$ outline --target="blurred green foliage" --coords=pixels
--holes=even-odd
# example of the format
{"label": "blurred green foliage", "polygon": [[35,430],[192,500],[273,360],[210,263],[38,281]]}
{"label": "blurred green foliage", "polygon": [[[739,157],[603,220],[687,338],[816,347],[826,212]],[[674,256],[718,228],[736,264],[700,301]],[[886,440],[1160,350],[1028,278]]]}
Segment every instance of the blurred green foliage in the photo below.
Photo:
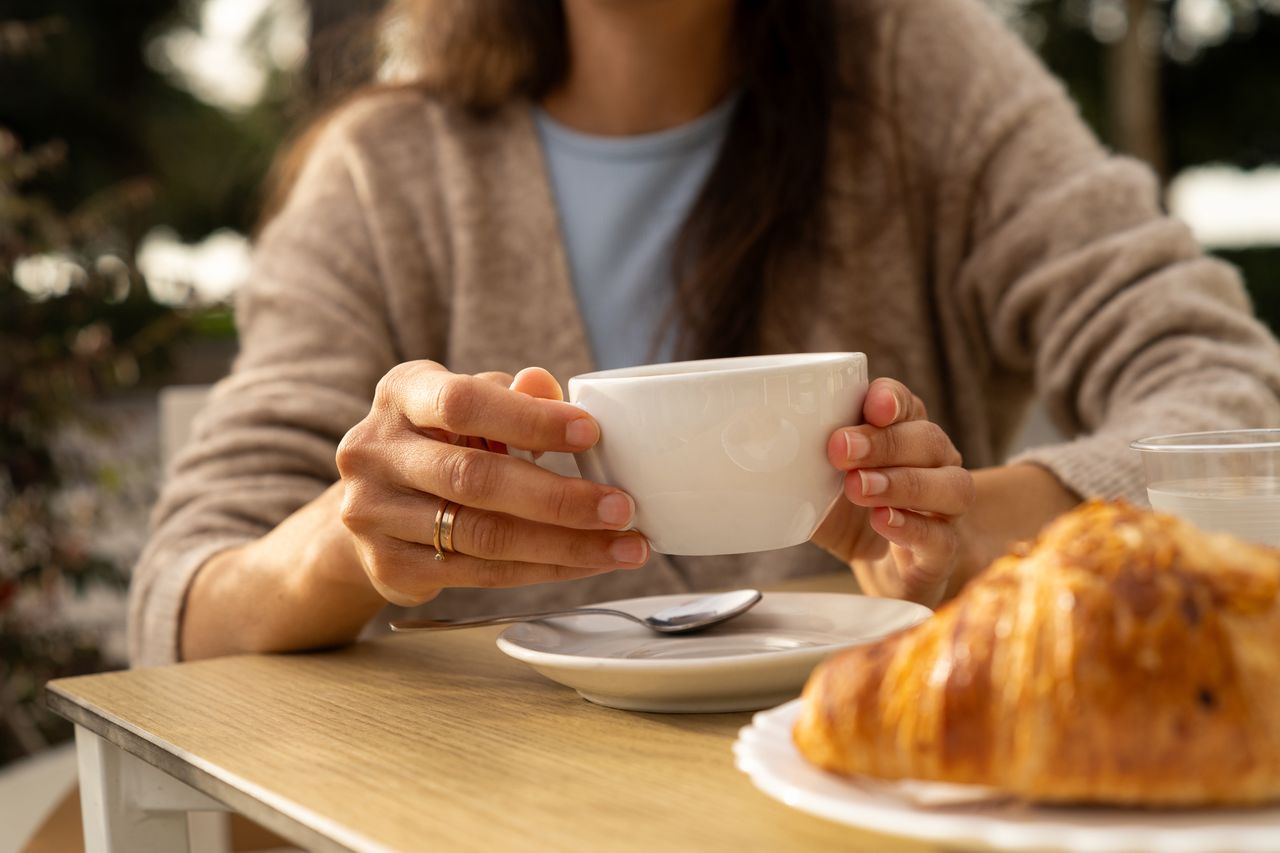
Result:
{"label": "blurred green foliage", "polygon": [[[1246,169],[1280,162],[1280,74],[1276,74],[1276,57],[1280,56],[1280,3],[1251,0],[1223,0],[1225,8],[1238,8],[1232,28],[1220,42],[1187,49],[1185,58],[1174,59],[1167,50],[1161,53],[1161,107],[1171,175],[1189,166],[1215,162],[1230,163]],[[1084,117],[1104,141],[1115,142],[1107,115],[1107,44],[1097,39],[1089,28],[1090,9],[1103,4],[1095,0],[1007,0],[1001,5],[1016,7],[1042,59],[1067,84]],[[1153,9],[1161,33],[1168,33],[1176,6],[1189,0],[1154,0]]]}
{"label": "blurred green foliage", "polygon": [[[1178,61],[1164,51],[1161,56],[1161,108],[1169,174],[1202,164],[1227,163],[1249,170],[1266,165],[1280,166],[1280,74],[1276,63],[1280,53],[1280,4],[1241,0],[1226,0],[1224,7],[1234,15],[1232,29],[1220,43],[1204,46]],[[1065,81],[1087,121],[1105,142],[1115,144],[1107,113],[1107,46],[1093,35],[1087,22],[1097,0],[1027,0],[1018,4],[1038,39],[1037,50],[1048,66]],[[1261,246],[1244,249],[1218,250],[1213,253],[1240,267],[1259,315],[1275,331],[1280,331],[1280,246]],[[1152,5],[1163,32],[1168,33],[1176,4],[1187,0],[1158,0]]]}
{"label": "blurred green foliage", "polygon": [[[116,460],[100,460],[64,439],[72,426],[97,434],[109,447],[111,436],[87,403],[163,370],[171,344],[183,333],[187,320],[181,312],[152,300],[129,259],[116,223],[127,220],[150,201],[145,187],[129,180],[103,189],[66,212],[30,187],[65,164],[64,147],[53,141],[29,152],[0,127],[0,381],[0,764],[69,735],[69,726],[39,706],[39,689],[49,678],[97,670],[106,665],[94,630],[57,619],[63,596],[81,596],[94,586],[126,587],[128,569],[96,546],[91,531],[104,503],[120,496],[125,477]],[[60,283],[40,299],[31,297],[15,280],[16,262],[29,255],[46,255],[44,278]],[[87,484],[69,501],[68,491]]]}
{"label": "blurred green foliage", "polygon": [[[193,239],[223,226],[249,230],[257,213],[258,187],[287,121],[272,100],[240,115],[227,115],[175,87],[144,62],[144,46],[160,27],[196,10],[172,1],[143,0],[126,4],[66,0],[10,1],[0,21],[0,247],[0,764],[70,735],[69,726],[39,703],[40,687],[49,679],[123,664],[102,657],[100,627],[69,623],[61,617],[64,601],[103,586],[123,590],[131,557],[103,550],[93,536],[94,526],[117,516],[124,501],[144,506],[154,498],[155,471],[134,472],[96,403],[115,391],[164,381],[175,345],[189,335],[226,336],[231,326],[228,308],[162,305],[153,299],[135,263],[139,242],[155,225],[164,224]],[[43,288],[31,294],[19,284],[20,266],[37,258],[24,280],[40,279]]]}
{"label": "blurred green foliage", "polygon": [[1211,162],[1229,162],[1246,169],[1280,164],[1280,72],[1280,4],[1272,4],[1275,12],[1258,14],[1255,26],[1248,31],[1235,33],[1220,45],[1207,49],[1188,63],[1166,62],[1164,68],[1164,111],[1172,162],[1176,168]]}
{"label": "blurred green foliage", "polygon": [[123,180],[143,180],[153,189],[153,203],[124,225],[133,244],[155,224],[166,224],[186,239],[198,239],[221,227],[249,232],[255,220],[263,177],[290,119],[285,107],[287,81],[280,81],[259,104],[241,114],[230,114],[196,99],[146,63],[145,54],[149,41],[167,26],[196,18],[200,4],[175,0],[130,0],[126,4],[93,0],[6,0],[1,18],[49,29],[31,50],[0,51],[0,121],[29,148],[58,139],[71,153],[62,169],[43,176],[32,188],[64,211]]}

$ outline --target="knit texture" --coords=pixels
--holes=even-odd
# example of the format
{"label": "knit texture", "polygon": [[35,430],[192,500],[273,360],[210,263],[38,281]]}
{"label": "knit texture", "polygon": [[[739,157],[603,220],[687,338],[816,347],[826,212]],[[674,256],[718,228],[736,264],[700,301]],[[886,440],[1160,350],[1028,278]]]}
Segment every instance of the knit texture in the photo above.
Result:
{"label": "knit texture", "polygon": [[[1062,88],[978,0],[844,0],[840,38],[858,47],[832,132],[824,255],[805,289],[761,329],[767,349],[866,352],[873,375],[897,377],[913,388],[974,469],[1000,463],[1034,393],[1071,441],[1018,457],[1045,466],[1081,496],[1143,497],[1140,462],[1126,444],[1143,435],[1193,430],[1280,425],[1280,350],[1254,318],[1235,271],[1201,253],[1186,226],[1162,214],[1151,172],[1136,162],[1109,155],[1088,132]],[[378,378],[400,361],[431,358],[462,374],[543,365],[562,382],[594,366],[568,272],[530,105],[518,102],[480,119],[411,91],[358,99],[326,127],[284,209],[260,235],[252,279],[238,297],[241,355],[194,426],[193,440],[175,461],[154,516],[154,533],[134,573],[130,617],[133,662],[153,665],[176,660],[184,596],[193,576],[211,555],[264,534],[336,480],[335,448],[346,431],[367,413]],[[507,590],[447,590],[421,612],[454,616],[727,585],[744,586],[837,568],[833,559],[808,545],[768,554],[702,559],[656,557],[647,568],[568,583]]]}

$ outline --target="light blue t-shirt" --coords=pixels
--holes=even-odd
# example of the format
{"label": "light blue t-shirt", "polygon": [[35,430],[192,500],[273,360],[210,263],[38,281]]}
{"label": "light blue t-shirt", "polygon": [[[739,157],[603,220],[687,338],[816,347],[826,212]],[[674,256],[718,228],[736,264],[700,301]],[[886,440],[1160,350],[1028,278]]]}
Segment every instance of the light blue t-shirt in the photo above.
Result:
{"label": "light blue t-shirt", "polygon": [[599,370],[671,359],[675,331],[667,328],[655,354],[650,350],[671,303],[674,287],[672,268],[674,242],[719,153],[736,98],[730,98],[693,122],[657,133],[623,137],[602,137],[576,132],[554,121],[545,111],[535,108],[535,121],[544,152],[573,284]]}

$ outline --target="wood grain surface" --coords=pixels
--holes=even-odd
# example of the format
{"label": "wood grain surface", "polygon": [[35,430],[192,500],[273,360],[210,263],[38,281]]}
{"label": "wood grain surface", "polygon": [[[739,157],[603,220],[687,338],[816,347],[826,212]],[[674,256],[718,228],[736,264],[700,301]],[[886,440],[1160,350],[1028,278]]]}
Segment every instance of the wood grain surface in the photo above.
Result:
{"label": "wood grain surface", "polygon": [[[50,707],[302,846],[313,849],[472,850],[860,850],[908,853],[931,848],[839,826],[792,810],[762,795],[734,765],[730,745],[750,714],[668,715],[627,713],[593,705],[501,654],[493,644],[500,628],[388,637],[321,654],[234,657],[62,680],[49,684]],[[853,591],[845,577],[789,584],[782,589]]]}

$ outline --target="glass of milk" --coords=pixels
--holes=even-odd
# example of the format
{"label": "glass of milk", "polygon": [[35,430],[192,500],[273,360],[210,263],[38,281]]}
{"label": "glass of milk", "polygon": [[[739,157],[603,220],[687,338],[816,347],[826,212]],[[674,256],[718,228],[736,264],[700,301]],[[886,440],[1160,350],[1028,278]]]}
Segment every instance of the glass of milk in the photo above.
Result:
{"label": "glass of milk", "polygon": [[1157,436],[1136,441],[1130,446],[1140,452],[1144,463],[1149,499],[1154,509],[1179,515],[1206,530],[1232,533],[1240,538],[1280,548],[1280,429],[1257,429]]}

